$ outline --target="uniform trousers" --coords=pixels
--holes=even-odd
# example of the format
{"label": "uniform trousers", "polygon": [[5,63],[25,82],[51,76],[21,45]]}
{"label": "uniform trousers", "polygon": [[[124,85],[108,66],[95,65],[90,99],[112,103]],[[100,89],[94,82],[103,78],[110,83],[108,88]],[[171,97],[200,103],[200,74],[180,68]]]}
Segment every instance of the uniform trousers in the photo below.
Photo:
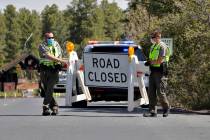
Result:
{"label": "uniform trousers", "polygon": [[168,100],[166,96],[167,79],[161,72],[154,71],[154,72],[152,71],[149,78],[149,92],[148,90],[149,98],[149,108],[150,112],[155,113],[157,113],[157,106],[158,98],[159,96],[159,100],[162,106],[163,110],[165,110],[169,109],[169,104]]}
{"label": "uniform trousers", "polygon": [[49,107],[58,106],[57,102],[56,101],[53,96],[53,90],[54,92],[53,88],[54,86],[58,81],[59,76],[58,73],[59,71],[55,69],[45,69],[40,71],[40,77],[41,83],[43,87],[45,97],[44,95],[44,98],[43,105],[49,105]]}

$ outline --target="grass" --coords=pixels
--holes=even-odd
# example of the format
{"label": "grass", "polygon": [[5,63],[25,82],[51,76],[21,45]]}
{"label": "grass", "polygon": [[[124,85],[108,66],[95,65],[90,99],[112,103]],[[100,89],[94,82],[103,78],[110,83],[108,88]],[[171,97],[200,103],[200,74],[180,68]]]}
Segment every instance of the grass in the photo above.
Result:
{"label": "grass", "polygon": [[9,98],[18,97],[23,97],[23,94],[20,92],[15,91],[11,91],[9,92],[0,92],[0,98],[5,98],[5,97]]}
{"label": "grass", "polygon": [[[19,97],[17,98],[24,97],[23,94],[23,90],[22,92],[20,91],[11,91],[9,92],[0,92],[0,98],[6,98],[4,97],[8,98],[12,98]],[[53,93],[53,96],[56,97],[65,97],[65,94],[63,93]],[[35,97],[39,97],[40,95],[39,96],[39,91],[38,90],[34,90],[32,95]]]}

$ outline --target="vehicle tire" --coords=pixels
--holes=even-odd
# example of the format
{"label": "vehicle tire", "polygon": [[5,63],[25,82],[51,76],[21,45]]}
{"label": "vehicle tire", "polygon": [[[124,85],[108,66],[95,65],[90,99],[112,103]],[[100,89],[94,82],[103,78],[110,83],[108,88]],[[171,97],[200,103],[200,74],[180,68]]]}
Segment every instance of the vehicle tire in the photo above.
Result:
{"label": "vehicle tire", "polygon": [[72,107],[75,108],[86,108],[87,106],[87,101],[85,100],[81,101],[80,101],[72,103]]}

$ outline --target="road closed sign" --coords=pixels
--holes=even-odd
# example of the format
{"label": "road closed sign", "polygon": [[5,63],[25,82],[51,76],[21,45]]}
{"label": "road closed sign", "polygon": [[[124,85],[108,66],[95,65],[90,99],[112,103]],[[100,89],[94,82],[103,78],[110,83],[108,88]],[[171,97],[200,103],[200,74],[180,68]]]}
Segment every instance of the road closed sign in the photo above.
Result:
{"label": "road closed sign", "polygon": [[112,87],[127,87],[128,81],[127,72],[128,74],[128,55],[126,54],[110,54],[90,53],[85,53],[84,55],[85,81],[86,86],[93,86]]}

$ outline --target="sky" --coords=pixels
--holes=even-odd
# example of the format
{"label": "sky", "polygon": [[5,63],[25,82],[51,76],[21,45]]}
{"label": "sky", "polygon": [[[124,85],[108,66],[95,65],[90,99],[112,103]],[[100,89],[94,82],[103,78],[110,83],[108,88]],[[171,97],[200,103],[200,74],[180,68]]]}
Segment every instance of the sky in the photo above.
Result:
{"label": "sky", "polygon": [[[0,11],[4,11],[2,10],[5,9],[8,4],[13,4],[17,9],[25,7],[26,8],[31,10],[35,10],[41,12],[47,4],[48,5],[52,5],[54,3],[58,6],[60,10],[66,9],[67,5],[70,5],[71,0],[0,0]],[[111,1],[109,2],[114,1],[118,3],[119,7],[123,8],[121,9],[125,9],[127,8],[127,4],[129,2],[126,0],[107,0],[109,1]],[[102,0],[97,0],[100,1]]]}

